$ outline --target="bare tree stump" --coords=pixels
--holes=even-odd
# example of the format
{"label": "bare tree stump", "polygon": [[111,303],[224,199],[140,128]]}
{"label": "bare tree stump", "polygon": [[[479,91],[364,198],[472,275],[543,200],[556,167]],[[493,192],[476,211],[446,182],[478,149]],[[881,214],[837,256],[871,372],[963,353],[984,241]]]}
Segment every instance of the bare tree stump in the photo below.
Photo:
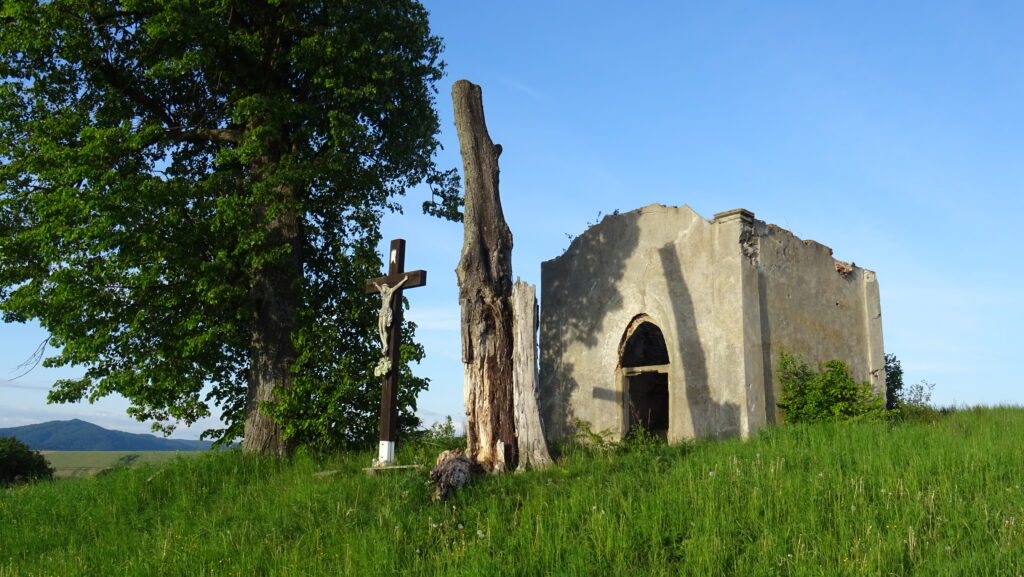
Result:
{"label": "bare tree stump", "polygon": [[473,464],[471,460],[462,454],[459,449],[442,452],[437,459],[436,466],[430,471],[429,476],[434,485],[433,499],[439,501],[444,501],[457,489],[465,485],[471,478]]}
{"label": "bare tree stump", "polygon": [[462,352],[465,373],[464,390],[467,419],[467,455],[487,472],[499,472],[515,468],[519,459],[513,405],[512,351],[511,264],[512,234],[504,218],[498,190],[500,145],[493,144],[486,129],[481,87],[461,79],[453,85],[452,93],[457,130],[464,167],[464,245],[456,272],[460,289]]}
{"label": "bare tree stump", "polygon": [[513,344],[513,370],[515,423],[519,454],[518,470],[524,470],[528,467],[535,469],[541,469],[549,466],[552,462],[544,436],[537,401],[537,368],[536,357],[537,313],[536,286],[517,280],[512,289],[512,298],[514,325]]}

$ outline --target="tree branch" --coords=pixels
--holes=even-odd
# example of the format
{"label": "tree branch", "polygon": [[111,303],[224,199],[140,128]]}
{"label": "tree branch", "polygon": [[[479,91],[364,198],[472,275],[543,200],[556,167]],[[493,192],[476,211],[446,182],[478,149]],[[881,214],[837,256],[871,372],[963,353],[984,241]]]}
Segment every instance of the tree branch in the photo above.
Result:
{"label": "tree branch", "polygon": [[130,100],[155,116],[168,127],[178,124],[164,107],[155,99],[146,94],[137,87],[133,85],[124,72],[106,60],[100,59],[95,67],[102,79],[108,83],[116,90],[120,92]]}
{"label": "tree branch", "polygon": [[10,380],[16,380],[23,377],[40,365],[45,355],[46,348],[49,342],[49,337],[46,337],[37,347],[30,357],[16,367],[15,371],[22,371],[22,372]]}
{"label": "tree branch", "polygon": [[167,129],[167,135],[174,140],[184,142],[188,142],[207,143],[205,142],[239,144],[242,139],[243,133],[240,129],[220,128],[189,128],[172,126]]}

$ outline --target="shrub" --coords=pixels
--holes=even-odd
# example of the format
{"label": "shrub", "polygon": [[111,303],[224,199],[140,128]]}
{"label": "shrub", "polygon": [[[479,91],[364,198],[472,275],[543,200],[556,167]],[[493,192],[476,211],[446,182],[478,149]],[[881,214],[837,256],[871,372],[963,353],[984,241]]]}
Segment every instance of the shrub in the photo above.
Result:
{"label": "shrub", "polygon": [[879,420],[885,418],[885,399],[874,394],[868,382],[858,383],[850,376],[847,364],[837,360],[827,361],[822,372],[815,372],[803,360],[784,352],[779,362],[777,374],[782,390],[778,406],[784,410],[786,421],[791,423],[832,422],[859,420]]}
{"label": "shrub", "polygon": [[650,432],[640,424],[638,423],[631,427],[621,444],[623,449],[632,452],[644,454],[650,454],[660,447],[666,445],[666,440],[659,436]]}
{"label": "shrub", "polygon": [[898,400],[899,406],[931,407],[930,403],[932,391],[934,390],[935,384],[922,380],[919,384],[912,385],[903,391]]}
{"label": "shrub", "polygon": [[590,423],[577,418],[572,420],[571,425],[572,433],[569,440],[569,445],[575,448],[583,448],[601,451],[614,450],[620,444],[613,440],[614,435],[611,430],[607,429],[597,432],[593,432]]}
{"label": "shrub", "polygon": [[451,417],[447,416],[443,422],[435,422],[429,428],[419,430],[405,437],[400,436],[398,444],[399,453],[398,458],[404,462],[421,463],[435,463],[439,453],[450,450],[466,448],[466,437],[459,434]]}
{"label": "shrub", "polygon": [[909,386],[902,391],[896,402],[896,410],[900,418],[907,421],[931,422],[941,417],[944,412],[937,409],[931,405],[931,393],[936,385],[923,380],[919,383]]}
{"label": "shrub", "polygon": [[666,439],[649,431],[639,423],[633,424],[625,435],[619,440],[615,440],[615,434],[609,428],[595,433],[589,423],[580,419],[572,419],[572,434],[568,439],[551,447],[552,452],[560,456],[566,456],[576,453],[586,455],[593,455],[600,454],[611,455],[629,453],[652,455],[668,447]]}
{"label": "shrub", "polygon": [[13,437],[0,437],[0,485],[5,487],[22,482],[44,479],[51,479],[53,475],[53,470],[45,459],[39,452],[31,450],[28,446]]}
{"label": "shrub", "polygon": [[886,409],[893,418],[909,421],[922,421],[927,422],[937,420],[946,411],[941,411],[932,406],[930,402],[932,391],[935,385],[924,380],[917,384],[904,387],[903,376],[903,371],[900,363],[894,354],[886,353],[885,358],[886,392]]}
{"label": "shrub", "polygon": [[886,410],[893,410],[898,408],[903,392],[903,372],[900,362],[893,353],[886,353],[884,356],[885,362],[886,396]]}

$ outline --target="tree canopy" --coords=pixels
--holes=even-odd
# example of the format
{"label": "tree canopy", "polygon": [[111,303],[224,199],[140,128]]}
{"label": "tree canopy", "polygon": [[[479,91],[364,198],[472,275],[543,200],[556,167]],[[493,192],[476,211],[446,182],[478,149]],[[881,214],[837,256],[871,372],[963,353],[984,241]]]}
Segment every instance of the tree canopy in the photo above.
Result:
{"label": "tree canopy", "polygon": [[37,480],[52,479],[54,471],[42,454],[33,450],[28,446],[14,437],[0,437],[0,489],[17,483]]}
{"label": "tree canopy", "polygon": [[[5,322],[36,320],[51,334],[47,366],[82,366],[84,377],[56,382],[50,401],[69,402],[119,393],[131,401],[130,414],[166,426],[193,422],[220,406],[226,427],[209,433],[225,441],[243,436],[246,449],[281,453],[293,442],[350,442],[372,434],[380,383],[373,377],[375,297],[362,294],[363,280],[381,275],[379,220],[407,189],[426,182],[433,192],[425,211],[457,220],[459,201],[455,171],[440,171],[434,163],[439,125],[434,107],[435,83],[443,76],[442,41],[430,33],[427,11],[415,0],[4,0],[0,9],[0,308]],[[406,424],[423,381],[411,379],[406,365],[402,402]],[[418,360],[423,350],[412,343],[412,327],[405,327],[404,360]]]}

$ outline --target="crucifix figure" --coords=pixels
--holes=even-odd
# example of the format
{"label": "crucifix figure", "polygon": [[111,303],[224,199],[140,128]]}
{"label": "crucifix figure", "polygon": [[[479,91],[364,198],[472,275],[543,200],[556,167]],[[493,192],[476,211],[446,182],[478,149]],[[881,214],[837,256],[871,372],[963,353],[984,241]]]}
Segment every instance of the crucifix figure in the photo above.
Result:
{"label": "crucifix figure", "polygon": [[398,239],[391,241],[388,275],[366,281],[365,289],[367,294],[381,293],[382,303],[378,320],[378,330],[381,341],[381,358],[374,372],[376,376],[383,377],[379,453],[374,466],[385,466],[393,464],[396,432],[397,428],[397,397],[400,356],[400,341],[403,316],[402,293],[404,289],[420,287],[426,285],[426,271],[421,270],[404,272],[405,240]]}
{"label": "crucifix figure", "polygon": [[382,357],[387,357],[388,351],[387,332],[393,321],[393,315],[391,309],[392,298],[395,292],[400,290],[409,277],[403,276],[401,280],[391,288],[386,282],[381,284],[373,283],[382,298],[382,303],[379,315],[378,324],[379,337],[381,341],[382,345],[381,351]]}

